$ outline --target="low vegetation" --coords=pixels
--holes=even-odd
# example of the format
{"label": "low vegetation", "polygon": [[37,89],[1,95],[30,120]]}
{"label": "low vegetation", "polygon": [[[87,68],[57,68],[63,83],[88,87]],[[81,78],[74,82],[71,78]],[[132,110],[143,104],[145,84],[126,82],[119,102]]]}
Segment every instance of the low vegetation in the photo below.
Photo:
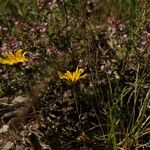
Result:
{"label": "low vegetation", "polygon": [[0,149],[4,150],[7,147],[14,150],[25,149],[34,149],[71,150],[75,149],[100,150],[146,150],[150,148],[150,61],[150,4],[148,0],[105,0],[101,1],[95,0],[24,0],[1,0],[0,5],[0,117]]}

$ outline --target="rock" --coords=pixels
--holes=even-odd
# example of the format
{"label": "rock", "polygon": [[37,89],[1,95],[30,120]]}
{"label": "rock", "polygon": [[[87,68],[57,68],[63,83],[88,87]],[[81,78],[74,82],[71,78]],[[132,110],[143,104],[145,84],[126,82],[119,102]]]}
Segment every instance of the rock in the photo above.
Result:
{"label": "rock", "polygon": [[2,129],[1,127],[0,129],[0,133],[7,132],[9,128],[9,126],[7,125],[3,125]]}
{"label": "rock", "polygon": [[14,143],[10,141],[8,141],[4,146],[2,149],[3,150],[8,150],[13,149],[14,145]]}
{"label": "rock", "polygon": [[20,96],[16,97],[16,98],[12,100],[12,104],[23,103],[29,102],[31,100],[27,97]]}
{"label": "rock", "polygon": [[0,103],[8,103],[9,101],[9,97],[4,97],[0,98]]}

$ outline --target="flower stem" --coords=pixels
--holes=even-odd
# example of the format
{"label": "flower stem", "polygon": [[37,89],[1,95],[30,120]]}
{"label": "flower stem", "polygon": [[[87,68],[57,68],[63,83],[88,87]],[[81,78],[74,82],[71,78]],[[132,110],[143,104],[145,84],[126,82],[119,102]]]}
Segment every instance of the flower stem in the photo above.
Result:
{"label": "flower stem", "polygon": [[72,88],[74,99],[76,107],[76,110],[79,115],[78,104],[76,95],[75,88],[75,87],[74,84]]}

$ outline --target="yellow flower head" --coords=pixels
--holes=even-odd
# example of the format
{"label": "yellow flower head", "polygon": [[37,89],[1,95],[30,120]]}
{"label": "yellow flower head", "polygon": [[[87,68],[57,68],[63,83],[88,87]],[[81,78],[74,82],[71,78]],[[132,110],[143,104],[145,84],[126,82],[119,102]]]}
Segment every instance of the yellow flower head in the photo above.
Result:
{"label": "yellow flower head", "polygon": [[67,71],[67,72],[63,74],[64,73],[58,72],[58,74],[60,79],[65,79],[73,83],[74,83],[78,80],[86,77],[88,75],[86,74],[81,75],[84,71],[84,69],[78,69],[78,67],[77,67],[75,72],[73,72]]}
{"label": "yellow flower head", "polygon": [[14,54],[11,52],[6,53],[4,56],[4,58],[0,58],[0,63],[3,64],[12,65],[16,64],[20,62],[22,63],[28,60],[25,58],[25,55],[27,52],[22,53],[22,51],[24,50],[20,49],[18,51],[17,50],[15,54]]}

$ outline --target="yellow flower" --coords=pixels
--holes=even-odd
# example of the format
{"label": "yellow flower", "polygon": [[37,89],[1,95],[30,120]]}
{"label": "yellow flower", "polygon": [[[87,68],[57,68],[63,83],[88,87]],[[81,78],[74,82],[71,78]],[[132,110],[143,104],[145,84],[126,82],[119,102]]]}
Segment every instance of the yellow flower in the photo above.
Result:
{"label": "yellow flower", "polygon": [[20,49],[14,54],[11,52],[6,53],[4,56],[4,58],[0,58],[0,63],[3,64],[12,65],[16,64],[20,62],[22,63],[28,60],[25,58],[25,55],[27,52],[22,53],[22,51],[24,50]]}
{"label": "yellow flower", "polygon": [[58,72],[58,74],[60,79],[65,79],[73,83],[74,83],[78,80],[86,77],[88,75],[86,74],[81,75],[84,71],[84,69],[78,69],[78,67],[77,67],[75,72],[73,72],[67,71],[67,72],[63,74],[64,73]]}

